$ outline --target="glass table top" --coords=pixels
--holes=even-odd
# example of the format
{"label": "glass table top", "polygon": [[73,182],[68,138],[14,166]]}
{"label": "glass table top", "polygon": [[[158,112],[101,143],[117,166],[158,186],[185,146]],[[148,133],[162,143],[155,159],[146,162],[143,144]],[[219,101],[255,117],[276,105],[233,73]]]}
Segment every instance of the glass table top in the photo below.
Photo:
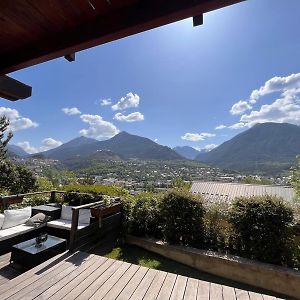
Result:
{"label": "glass table top", "polygon": [[31,254],[36,254],[44,251],[57,245],[61,243],[65,243],[66,241],[65,239],[59,238],[54,236],[48,235],[48,239],[44,242],[43,242],[42,246],[38,247],[34,246],[36,245],[36,241],[35,238],[18,244],[13,246],[13,248],[21,250]]}

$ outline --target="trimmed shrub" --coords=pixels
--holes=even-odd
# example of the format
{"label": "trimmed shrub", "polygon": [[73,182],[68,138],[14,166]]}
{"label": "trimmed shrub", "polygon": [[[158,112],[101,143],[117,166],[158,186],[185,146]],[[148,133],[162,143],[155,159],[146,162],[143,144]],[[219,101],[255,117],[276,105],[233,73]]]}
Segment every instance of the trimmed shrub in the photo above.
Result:
{"label": "trimmed shrub", "polygon": [[139,236],[151,236],[157,238],[162,238],[161,223],[161,219],[159,207],[160,200],[161,196],[159,194],[149,193],[142,193],[137,195],[134,201],[132,208],[130,219],[130,225],[129,231],[133,234]]}
{"label": "trimmed shrub", "polygon": [[285,205],[282,199],[274,196],[260,196],[256,197],[246,198],[244,197],[238,198],[233,202],[231,210],[229,214],[229,219],[234,229],[233,241],[235,254],[245,257],[279,265],[290,265],[292,260],[292,246],[293,236],[291,227],[293,220],[293,213],[291,209]]}
{"label": "trimmed shrub", "polygon": [[110,196],[130,197],[129,191],[121,187],[117,186],[94,185],[68,185],[61,188],[64,190],[68,192],[76,192],[83,193],[96,194],[100,194]]}
{"label": "trimmed shrub", "polygon": [[82,193],[72,192],[67,192],[65,193],[64,194],[64,202],[71,206],[77,206],[91,203],[99,201],[102,199],[102,196],[95,195],[91,194]]}
{"label": "trimmed shrub", "polygon": [[213,202],[207,201],[204,203],[206,212],[204,216],[205,233],[204,242],[204,247],[209,250],[222,252],[226,253],[229,251],[232,232],[232,226],[228,220],[228,213],[230,205],[227,201],[221,201]]}
{"label": "trimmed shrub", "polygon": [[201,247],[203,242],[204,228],[203,218],[205,211],[201,199],[186,191],[182,190],[174,190],[164,195],[161,202],[161,210],[163,230],[163,234],[166,241],[171,244],[177,244],[195,247]]}

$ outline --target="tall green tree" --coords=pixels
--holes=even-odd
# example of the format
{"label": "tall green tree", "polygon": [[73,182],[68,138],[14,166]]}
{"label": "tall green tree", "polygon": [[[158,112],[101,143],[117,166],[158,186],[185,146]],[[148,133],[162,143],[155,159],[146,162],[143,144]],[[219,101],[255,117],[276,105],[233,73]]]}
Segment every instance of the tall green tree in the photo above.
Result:
{"label": "tall green tree", "polygon": [[292,171],[292,177],[291,182],[296,194],[298,197],[299,200],[300,198],[300,156],[297,156],[297,166]]}
{"label": "tall green tree", "polygon": [[37,186],[36,183],[36,179],[33,175],[32,172],[25,167],[20,165],[15,165],[10,161],[8,160],[6,155],[7,151],[7,146],[13,135],[12,131],[8,131],[10,122],[8,118],[3,115],[0,119],[0,192],[14,194],[25,193],[36,190]]}
{"label": "tall green tree", "polygon": [[7,150],[6,147],[8,143],[11,139],[13,137],[13,133],[10,131],[6,134],[7,131],[10,123],[8,119],[4,116],[0,117],[0,160],[2,161],[6,159],[6,154]]}

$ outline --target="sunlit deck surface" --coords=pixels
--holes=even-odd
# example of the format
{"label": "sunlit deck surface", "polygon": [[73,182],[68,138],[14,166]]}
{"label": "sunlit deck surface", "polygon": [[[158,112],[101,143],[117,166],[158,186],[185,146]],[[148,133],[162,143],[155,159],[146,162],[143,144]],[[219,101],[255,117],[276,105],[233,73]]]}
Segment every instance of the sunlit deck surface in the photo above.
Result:
{"label": "sunlit deck surface", "polygon": [[[77,252],[73,254],[67,253],[59,255],[36,267],[20,275],[11,269],[11,275],[2,276],[0,269],[0,296],[1,300],[8,299],[85,299],[160,299],[164,300],[169,299],[225,300],[238,299],[253,300],[280,299],[277,298],[218,284],[199,280],[161,271],[150,269],[136,265],[82,252]],[[0,257],[2,271],[9,262],[9,254]]]}

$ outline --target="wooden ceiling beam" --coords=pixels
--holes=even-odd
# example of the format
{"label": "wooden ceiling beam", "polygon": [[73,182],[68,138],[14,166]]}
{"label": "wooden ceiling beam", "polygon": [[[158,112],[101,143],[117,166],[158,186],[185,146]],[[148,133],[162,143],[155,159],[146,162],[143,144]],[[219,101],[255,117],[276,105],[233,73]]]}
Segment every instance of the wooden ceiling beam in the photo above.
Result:
{"label": "wooden ceiling beam", "polygon": [[63,57],[70,62],[76,61],[75,60],[75,53],[70,53],[72,54],[68,54]]}
{"label": "wooden ceiling beam", "polygon": [[71,28],[62,28],[61,32],[52,34],[18,49],[12,50],[1,54],[0,69],[0,75],[5,74],[33,65],[73,53],[144,31],[164,25],[190,17],[202,15],[204,13],[243,1],[245,0],[154,0],[149,1],[144,0],[127,7],[120,9],[113,10],[106,15],[100,15],[96,18]]}
{"label": "wooden ceiling beam", "polygon": [[0,97],[8,100],[15,101],[22,99],[24,99],[30,97],[32,93],[32,87],[29,86],[12,78],[5,75],[1,76],[0,77]]}

